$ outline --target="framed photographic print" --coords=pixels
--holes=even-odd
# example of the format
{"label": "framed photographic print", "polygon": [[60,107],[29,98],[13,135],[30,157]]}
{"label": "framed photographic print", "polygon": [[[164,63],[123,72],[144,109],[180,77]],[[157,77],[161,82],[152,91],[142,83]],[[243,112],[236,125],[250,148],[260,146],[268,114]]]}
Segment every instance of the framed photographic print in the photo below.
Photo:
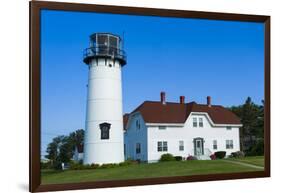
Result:
{"label": "framed photographic print", "polygon": [[68,3],[31,1],[30,6],[30,191],[34,192],[156,184],[266,177],[270,176],[270,16],[175,10]]}

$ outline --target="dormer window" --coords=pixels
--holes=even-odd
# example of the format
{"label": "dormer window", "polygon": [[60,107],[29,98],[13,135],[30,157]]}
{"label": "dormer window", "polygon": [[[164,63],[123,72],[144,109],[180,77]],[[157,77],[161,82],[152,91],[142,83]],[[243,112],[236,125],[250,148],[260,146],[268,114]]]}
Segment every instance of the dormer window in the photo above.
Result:
{"label": "dormer window", "polygon": [[199,118],[199,127],[203,127],[203,118]]}
{"label": "dormer window", "polygon": [[193,119],[193,127],[197,127],[197,118],[195,116]]}

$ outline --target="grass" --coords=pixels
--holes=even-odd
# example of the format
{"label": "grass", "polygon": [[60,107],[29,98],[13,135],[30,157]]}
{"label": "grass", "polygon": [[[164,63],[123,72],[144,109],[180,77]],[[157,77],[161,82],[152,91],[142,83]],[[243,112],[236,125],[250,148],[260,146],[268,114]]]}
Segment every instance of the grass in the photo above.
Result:
{"label": "grass", "polygon": [[230,160],[234,160],[239,162],[246,163],[258,166],[264,167],[264,156],[251,156],[247,157],[237,159],[235,158],[230,158]]}
{"label": "grass", "polygon": [[[146,164],[137,164],[113,168],[103,169],[77,170],[53,171],[55,170],[41,170],[41,178],[42,184],[49,184],[70,183],[81,182],[94,181],[117,180],[130,179],[151,178],[156,177],[179,176],[197,175],[204,174],[231,173],[239,172],[262,171],[258,169],[234,163],[226,162],[223,160],[194,160],[190,161],[176,161],[156,163]],[[251,163],[256,165],[263,163],[263,157],[246,157],[248,158],[234,159],[240,162]]]}

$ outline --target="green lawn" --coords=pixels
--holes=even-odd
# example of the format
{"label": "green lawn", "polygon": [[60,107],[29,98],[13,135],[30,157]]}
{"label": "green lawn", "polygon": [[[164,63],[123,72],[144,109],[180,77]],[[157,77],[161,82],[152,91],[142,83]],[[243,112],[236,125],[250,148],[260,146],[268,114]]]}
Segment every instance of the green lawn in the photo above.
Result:
{"label": "green lawn", "polygon": [[252,164],[258,166],[260,166],[264,167],[264,156],[251,156],[247,157],[237,159],[233,158],[229,159],[231,160],[234,160],[245,163]]}
{"label": "green lawn", "polygon": [[[224,161],[225,160],[194,160],[192,161],[177,161],[157,163],[145,164],[146,163],[125,166],[121,166],[116,168],[101,169],[81,170],[70,170],[62,171],[46,170],[42,170],[41,175],[42,184],[72,183],[75,182],[99,181],[110,180],[133,179],[146,178],[160,177],[171,176],[182,176],[204,174],[227,173],[255,171],[262,171],[259,169],[255,168]],[[263,157],[247,157],[249,158],[235,159],[236,161],[251,163],[257,165],[262,166],[263,161]]]}

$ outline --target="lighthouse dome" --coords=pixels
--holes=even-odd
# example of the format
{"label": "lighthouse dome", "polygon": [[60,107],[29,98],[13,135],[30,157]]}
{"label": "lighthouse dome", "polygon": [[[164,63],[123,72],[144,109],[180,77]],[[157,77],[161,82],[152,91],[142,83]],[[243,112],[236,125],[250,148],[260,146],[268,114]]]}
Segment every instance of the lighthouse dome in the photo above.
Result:
{"label": "lighthouse dome", "polygon": [[112,34],[113,33],[95,33],[90,36],[90,47],[85,49],[84,52],[84,61],[87,65],[88,64],[90,63],[91,59],[100,58],[109,58],[119,60],[119,61],[122,66],[126,64],[126,54],[124,50],[122,49],[123,45],[122,39],[120,36]]}

